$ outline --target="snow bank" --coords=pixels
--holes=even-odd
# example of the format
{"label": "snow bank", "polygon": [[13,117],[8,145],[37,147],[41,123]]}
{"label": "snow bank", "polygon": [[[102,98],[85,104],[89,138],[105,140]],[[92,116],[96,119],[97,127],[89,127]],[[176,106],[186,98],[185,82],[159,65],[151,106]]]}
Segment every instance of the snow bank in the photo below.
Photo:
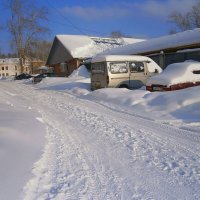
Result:
{"label": "snow bank", "polygon": [[70,74],[69,78],[76,78],[80,77],[89,78],[90,76],[90,74],[85,65],[81,65],[78,69],[73,71],[71,75]]}
{"label": "snow bank", "polygon": [[130,90],[123,88],[110,88],[100,89],[92,92],[90,89],[90,78],[83,78],[83,76],[88,76],[86,69],[82,67],[75,71],[70,78],[45,78],[43,82],[36,85],[39,89],[57,90],[61,90],[65,92],[73,94],[82,98],[97,102],[104,105],[118,109],[126,110],[126,112],[134,113],[138,115],[143,115],[154,120],[169,122],[176,125],[178,120],[182,126],[185,123],[197,124],[195,125],[200,126],[200,112],[198,108],[200,105],[200,87],[198,86],[192,88],[188,88],[183,90],[168,92],[156,92],[152,93],[148,91],[146,91],[144,87],[140,89],[136,90]]}
{"label": "snow bank", "polygon": [[44,78],[41,82],[35,85],[36,88],[41,89],[54,90],[67,91],[74,94],[78,95],[87,94],[90,90],[90,84],[91,82],[89,76],[90,78],[90,73],[84,65],[82,65],[76,70],[74,70],[72,74],[68,77],[48,77]]}
{"label": "snow bank", "polygon": [[200,85],[195,87],[177,91],[169,92],[156,92],[152,93],[143,89],[134,90],[134,91],[123,88],[109,88],[97,90],[93,92],[88,94],[87,97],[89,99],[95,100],[101,103],[110,107],[121,107],[128,112],[137,114],[141,116],[145,116],[152,119],[162,121],[170,121],[173,125],[173,120],[176,125],[177,121],[185,123],[196,123],[200,128],[200,109],[199,111],[200,103]]}
{"label": "snow bank", "polygon": [[[44,138],[46,130],[46,127],[38,120],[41,116],[28,104],[20,99],[17,93],[6,92],[3,87],[1,82],[0,93],[0,156],[0,162],[1,160],[0,169],[0,199],[4,200],[15,199],[21,199],[20,194],[24,185],[31,177],[31,172],[33,164],[38,160],[42,151],[44,144]],[[6,83],[11,85],[17,84],[16,81],[12,83]]]}

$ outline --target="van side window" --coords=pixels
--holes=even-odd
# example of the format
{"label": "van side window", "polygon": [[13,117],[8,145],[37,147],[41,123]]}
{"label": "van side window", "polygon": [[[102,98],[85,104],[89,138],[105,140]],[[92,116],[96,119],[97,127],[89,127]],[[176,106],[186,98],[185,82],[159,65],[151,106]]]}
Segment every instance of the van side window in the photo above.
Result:
{"label": "van side window", "polygon": [[133,73],[144,72],[144,63],[142,62],[129,62],[130,71]]}
{"label": "van side window", "polygon": [[110,71],[112,74],[123,73],[127,73],[128,72],[128,68],[126,63],[120,62],[119,63],[113,62],[114,63],[110,63]]}

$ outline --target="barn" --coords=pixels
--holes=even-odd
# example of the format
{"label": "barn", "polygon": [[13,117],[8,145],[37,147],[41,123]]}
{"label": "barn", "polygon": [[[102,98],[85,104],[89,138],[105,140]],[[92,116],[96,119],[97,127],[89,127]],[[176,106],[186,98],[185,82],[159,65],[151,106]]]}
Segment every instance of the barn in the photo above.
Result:
{"label": "barn", "polygon": [[99,53],[109,49],[112,49],[117,47],[135,43],[143,41],[142,39],[128,38],[109,38],[91,37],[83,35],[56,35],[53,42],[49,55],[47,60],[46,65],[53,68],[54,69],[54,73],[59,76],[67,76],[71,74],[73,70],[77,69],[84,60],[92,57]]}

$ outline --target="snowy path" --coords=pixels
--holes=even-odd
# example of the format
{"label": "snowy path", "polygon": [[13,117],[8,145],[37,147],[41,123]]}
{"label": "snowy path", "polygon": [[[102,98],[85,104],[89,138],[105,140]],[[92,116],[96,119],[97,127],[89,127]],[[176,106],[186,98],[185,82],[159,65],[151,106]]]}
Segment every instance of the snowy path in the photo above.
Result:
{"label": "snowy path", "polygon": [[35,165],[34,172],[34,178],[29,181],[24,189],[25,199],[75,199],[166,199],[200,199],[200,133],[183,130],[170,126],[158,123],[142,117],[135,116],[134,113],[123,113],[105,106],[96,102],[78,98],[74,96],[64,93],[52,91],[36,90],[32,87],[28,85],[5,83],[9,93],[15,97],[22,98],[29,103],[31,107],[38,110],[42,116],[42,121],[48,128],[46,145],[41,159]]}

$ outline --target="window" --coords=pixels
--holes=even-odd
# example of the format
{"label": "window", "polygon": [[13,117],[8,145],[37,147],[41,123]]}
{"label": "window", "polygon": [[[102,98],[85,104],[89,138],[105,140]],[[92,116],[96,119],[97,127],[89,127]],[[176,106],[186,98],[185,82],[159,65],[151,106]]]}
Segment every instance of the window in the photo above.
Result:
{"label": "window", "polygon": [[8,70],[8,66],[6,66],[6,70]]}
{"label": "window", "polygon": [[97,63],[93,63],[92,66],[92,73],[100,74],[104,74],[105,72],[105,63],[101,62]]}
{"label": "window", "polygon": [[15,66],[15,70],[17,70],[17,66]]}
{"label": "window", "polygon": [[5,75],[3,72],[2,76],[4,77]]}
{"label": "window", "polygon": [[131,62],[129,63],[130,71],[133,73],[144,72],[144,63],[142,62]]}
{"label": "window", "polygon": [[8,72],[7,74],[6,72],[6,76],[9,76]]}
{"label": "window", "polygon": [[4,67],[2,67],[2,70],[4,70]]}
{"label": "window", "polygon": [[117,63],[110,63],[110,71],[112,74],[123,73],[127,73],[128,72],[128,68],[126,63],[124,62],[121,62]]}

